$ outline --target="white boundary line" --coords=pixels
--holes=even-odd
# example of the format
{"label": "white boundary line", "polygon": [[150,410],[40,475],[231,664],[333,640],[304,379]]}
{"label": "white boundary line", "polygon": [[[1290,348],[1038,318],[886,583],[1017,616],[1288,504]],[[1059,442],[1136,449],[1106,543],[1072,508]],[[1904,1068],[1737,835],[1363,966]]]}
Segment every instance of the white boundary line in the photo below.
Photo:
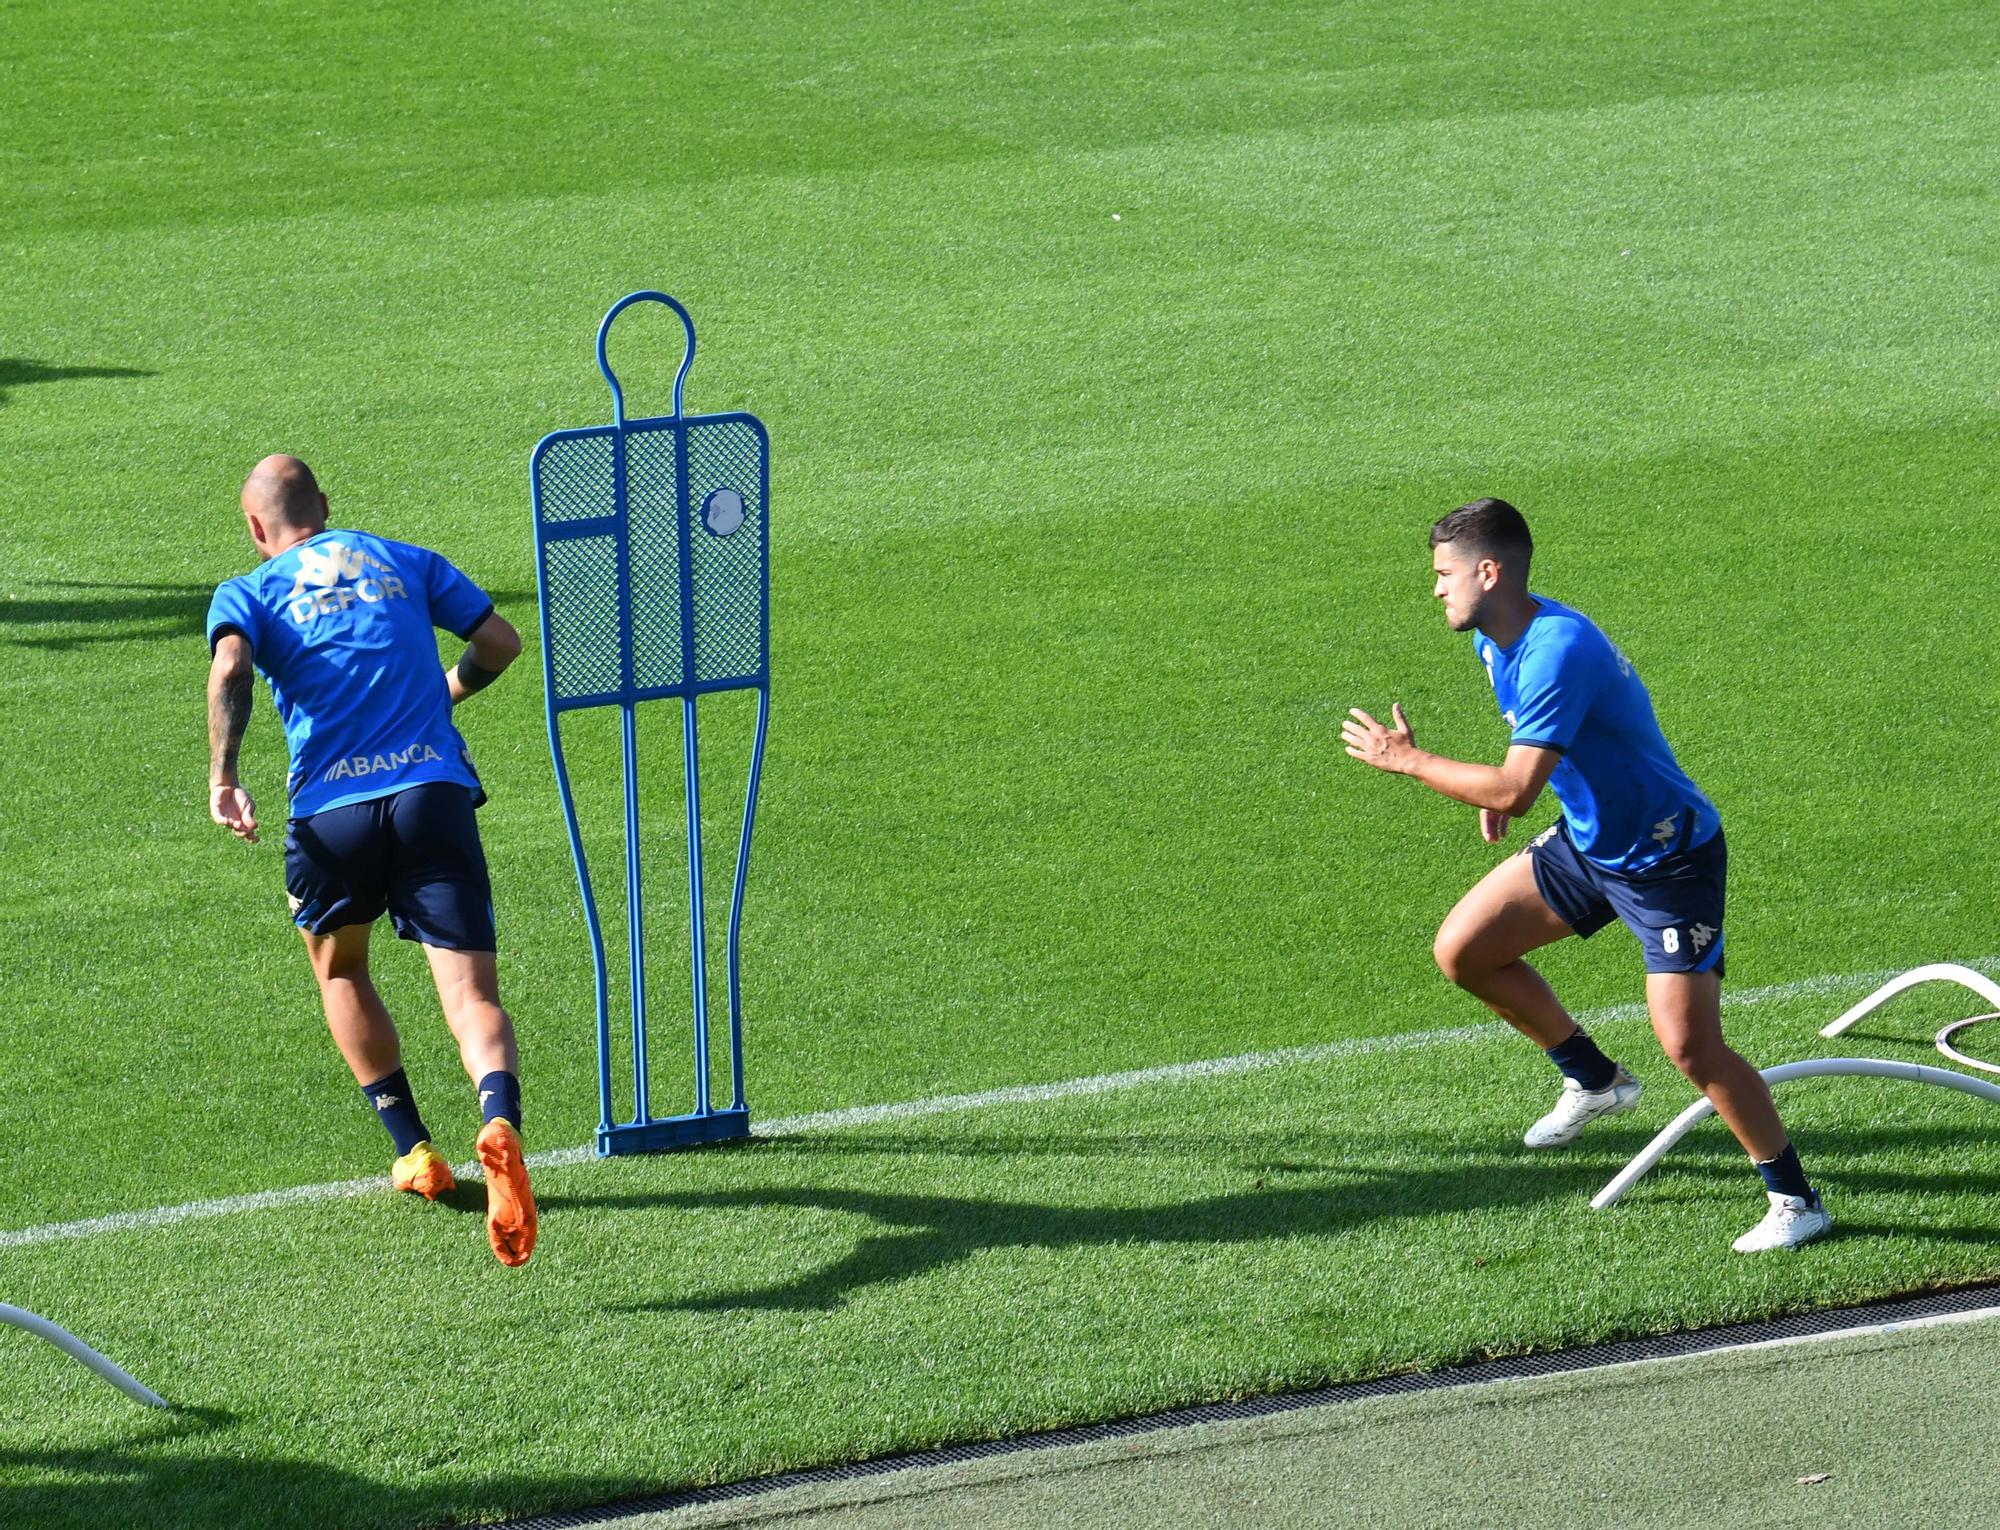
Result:
{"label": "white boundary line", "polygon": [[[1892,1335],[1908,1331],[1989,1320],[2000,1316],[2000,1304],[1957,1313],[1943,1313],[1760,1341],[1750,1341],[1694,1353],[1710,1355],[1728,1355],[1787,1348],[1829,1340]],[[1669,1358],[1695,1358],[1693,1354],[1685,1357],[1664,1357]]]}
{"label": "white boundary line", "polygon": [[1936,1314],[1686,1351],[1680,1353],[1596,1364],[1539,1374],[1495,1377],[1488,1380],[1472,1379],[1415,1393],[1390,1394],[1354,1400],[1359,1405],[1366,1405],[1518,1386],[1535,1383],[1555,1385],[1656,1367],[1816,1344],[1825,1341],[1890,1336],[1917,1330],[1990,1320],[2000,1316],[2000,1306],[1990,1306],[1964,1312]]}
{"label": "white boundary line", "polygon": [[[1264,1070],[1489,1040],[1514,1034],[1503,1022],[1489,1021],[1480,1024],[1344,1040],[1030,1085],[798,1115],[756,1124],[753,1135],[774,1137],[866,1127],[894,1121],[1211,1079]],[[0,1231],[0,1251],[121,1232],[145,1231],[191,1221],[362,1196],[382,1191],[384,1182],[378,1177],[305,1185]],[[1824,994],[1887,981],[1895,972],[1864,972],[1815,977],[1724,993],[1724,1007],[1737,1008]],[[1630,1001],[1578,1014],[1581,1025],[1598,1026],[1644,1018],[1645,1004]],[[582,1146],[528,1155],[527,1164],[535,1168],[575,1165],[592,1160],[593,1148]],[[459,1178],[479,1178],[479,1165],[472,1163],[453,1168]],[[1989,956],[1969,965],[1984,967],[2000,961]]]}

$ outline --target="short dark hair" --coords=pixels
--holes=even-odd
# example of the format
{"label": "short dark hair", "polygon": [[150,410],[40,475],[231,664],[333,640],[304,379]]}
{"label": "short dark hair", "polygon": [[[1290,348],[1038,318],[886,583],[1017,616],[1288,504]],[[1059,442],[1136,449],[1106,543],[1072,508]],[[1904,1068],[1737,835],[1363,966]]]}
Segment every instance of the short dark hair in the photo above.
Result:
{"label": "short dark hair", "polygon": [[1494,557],[1505,567],[1518,569],[1525,579],[1532,557],[1534,544],[1526,520],[1518,509],[1505,500],[1487,497],[1464,504],[1436,522],[1429,533],[1432,548],[1449,543],[1464,546],[1470,553]]}

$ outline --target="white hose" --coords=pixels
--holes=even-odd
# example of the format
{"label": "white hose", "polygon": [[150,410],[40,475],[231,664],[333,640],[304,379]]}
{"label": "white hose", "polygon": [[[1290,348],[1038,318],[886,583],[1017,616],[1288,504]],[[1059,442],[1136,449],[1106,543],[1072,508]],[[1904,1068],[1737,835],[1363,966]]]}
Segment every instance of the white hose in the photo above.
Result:
{"label": "white hose", "polygon": [[169,1404],[113,1362],[59,1326],[33,1313],[0,1302],[0,1321],[23,1329],[55,1345],[133,1399],[149,1407],[166,1408]]}
{"label": "white hose", "polygon": [[[1766,1083],[1774,1085],[1794,1078],[1835,1075],[1879,1076],[1950,1088],[2000,1103],[2000,1086],[1955,1072],[1921,1064],[1876,1059],[1832,1058],[1806,1060],[1759,1070]],[[1715,1111],[1713,1106],[1705,1097],[1692,1104],[1669,1124],[1591,1200],[1591,1207],[1600,1210],[1615,1204],[1637,1180],[1644,1176],[1692,1128]]]}
{"label": "white hose", "polygon": [[1973,991],[2000,1010],[2000,985],[1974,969],[1955,963],[1939,963],[1917,967],[1888,982],[1823,1028],[1819,1034],[1828,1038],[1836,1036],[1862,1018],[1906,990],[1926,982],[1941,981],[1954,982]]}
{"label": "white hose", "polygon": [[1942,1028],[1937,1034],[1936,1047],[1942,1055],[1963,1065],[1989,1073],[2000,1074],[2000,1065],[1969,1056],[1956,1049],[1951,1043],[1952,1038],[1959,1032],[1975,1025],[2000,1019],[2000,1010],[1959,1020]]}

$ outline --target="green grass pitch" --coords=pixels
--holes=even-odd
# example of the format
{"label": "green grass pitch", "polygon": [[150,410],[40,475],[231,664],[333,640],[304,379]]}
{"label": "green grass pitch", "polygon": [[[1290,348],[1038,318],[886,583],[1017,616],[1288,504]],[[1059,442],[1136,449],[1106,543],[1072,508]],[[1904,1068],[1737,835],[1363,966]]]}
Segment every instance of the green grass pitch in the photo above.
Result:
{"label": "green grass pitch", "polygon": [[[689,407],[756,411],[773,433],[774,714],[745,937],[752,1106],[761,1119],[1477,1022],[1428,961],[1434,923],[1492,859],[1465,811],[1345,759],[1339,717],[1401,699],[1428,746],[1494,759],[1503,740],[1481,672],[1428,598],[1427,522],[1473,494],[1506,494],[1538,532],[1537,586],[1594,614],[1640,665],[1682,759],[1720,804],[1732,840],[1731,985],[1745,989],[1998,953],[1994,636],[1996,115],[1988,7],[1972,4],[1611,6],[1055,4],[320,7],[9,5],[0,58],[0,1231],[381,1172],[386,1148],[327,1040],[283,904],[277,835],[245,848],[205,821],[200,620],[213,584],[251,564],[234,493],[263,452],[305,455],[345,521],[446,549],[535,641],[526,455],[543,432],[609,416],[588,344],[608,302],[641,285],[673,291],[701,328]],[[296,1523],[391,1525],[469,1518],[1533,1346],[1716,1320],[2000,1274],[2000,1158],[1989,1106],[1891,1084],[1803,1084],[1781,1099],[1843,1235],[1795,1260],[1735,1262],[1726,1243],[1757,1211],[1755,1182],[1712,1127],[1608,1217],[1582,1200],[1689,1096],[1636,1022],[1605,1027],[1651,1086],[1641,1111],[1561,1159],[1513,1148],[1550,1089],[1546,1064],[1503,1037],[544,1175],[544,1246],[518,1275],[494,1266],[469,1212],[369,1197],[0,1250],[0,1296],[68,1324],[191,1411],[148,1419],[22,1336],[0,1333],[0,1491],[28,1523],[219,1523],[282,1500]],[[531,657],[461,719],[495,800],[483,816],[536,1150],[584,1143],[596,1118],[588,962]],[[416,956],[382,937],[382,978],[427,1116],[459,1159],[476,1117]],[[683,1011],[676,721],[647,719],[660,1052]],[[1731,1010],[1730,1034],[1760,1064],[1805,1056],[1861,983]],[[1635,949],[1615,931],[1544,963],[1580,1011],[1638,997]],[[732,840],[750,712],[739,696],[711,713],[710,844]],[[613,345],[633,411],[664,407],[678,339],[635,312]],[[575,734],[593,844],[617,881],[612,728],[587,718]],[[1917,1059],[1955,1000],[1917,1001],[1840,1048]],[[281,813],[283,743],[262,689],[244,763],[267,820]]]}

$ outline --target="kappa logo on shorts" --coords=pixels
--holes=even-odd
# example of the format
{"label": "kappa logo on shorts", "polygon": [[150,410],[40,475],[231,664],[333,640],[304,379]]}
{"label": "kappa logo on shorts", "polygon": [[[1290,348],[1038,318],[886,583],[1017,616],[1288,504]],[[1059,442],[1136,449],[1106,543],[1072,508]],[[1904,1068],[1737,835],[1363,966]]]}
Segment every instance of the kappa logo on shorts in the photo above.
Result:
{"label": "kappa logo on shorts", "polygon": [[1556,837],[1560,824],[1552,824],[1532,840],[1528,848],[1532,850],[1537,849],[1547,844]]}
{"label": "kappa logo on shorts", "polygon": [[286,604],[287,613],[296,625],[304,625],[316,616],[335,613],[358,603],[374,604],[391,599],[408,598],[404,582],[390,566],[366,551],[334,541],[300,548],[298,570]]}
{"label": "kappa logo on shorts", "polygon": [[[1718,932],[1716,928],[1708,926],[1703,922],[1688,928],[1688,936],[1696,955],[1704,950],[1707,944],[1711,943]],[[1669,955],[1678,955],[1681,948],[1680,930],[1669,925],[1660,931],[1662,950]]]}

